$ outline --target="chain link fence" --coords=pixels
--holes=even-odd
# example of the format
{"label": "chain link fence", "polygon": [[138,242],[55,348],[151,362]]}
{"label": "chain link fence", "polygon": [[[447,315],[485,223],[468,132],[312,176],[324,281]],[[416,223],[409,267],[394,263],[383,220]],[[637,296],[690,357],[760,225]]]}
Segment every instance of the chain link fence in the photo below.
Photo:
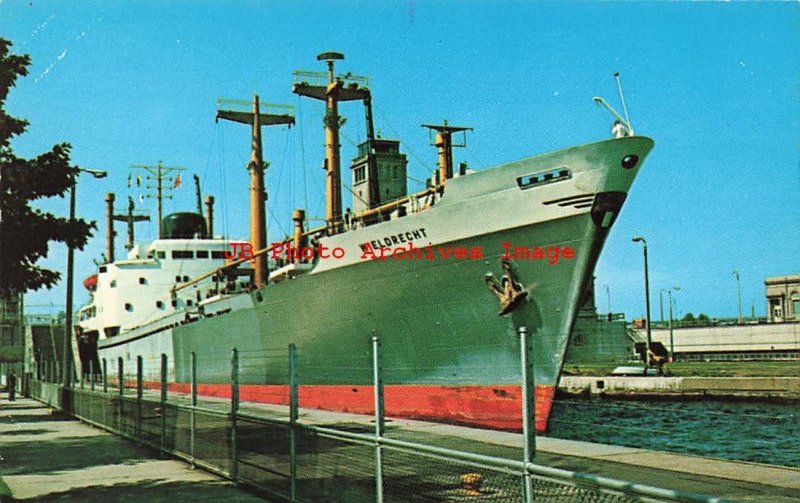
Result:
{"label": "chain link fence", "polygon": [[[315,421],[306,410],[300,419],[297,348],[290,346],[283,357],[290,385],[285,392],[279,387],[264,389],[240,384],[240,376],[255,372],[255,356],[232,351],[230,363],[230,388],[224,398],[198,400],[198,384],[193,377],[187,393],[176,393],[174,389],[188,389],[167,381],[168,360],[164,354],[160,360],[160,383],[146,382],[141,358],[137,358],[135,373],[126,374],[121,358],[116,369],[105,368],[89,382],[66,388],[39,375],[30,382],[31,396],[69,413],[86,422],[158,450],[163,455],[171,455],[249,487],[275,501],[351,503],[366,502],[615,502],[654,501],[715,502],[719,499],[636,484],[539,465],[531,462],[534,449],[532,431],[526,431],[524,455],[514,459],[484,454],[420,442],[418,437],[407,439],[386,430],[379,342],[375,339],[372,358],[373,390],[374,415],[351,421]],[[256,401],[271,401],[271,406],[240,403],[242,395]],[[197,376],[197,357],[191,356],[191,376]],[[525,414],[533,414],[532,403],[524,402]],[[524,333],[520,333],[522,352],[527,346]],[[523,385],[523,393],[533,393]],[[264,393],[275,395],[265,400]]]}

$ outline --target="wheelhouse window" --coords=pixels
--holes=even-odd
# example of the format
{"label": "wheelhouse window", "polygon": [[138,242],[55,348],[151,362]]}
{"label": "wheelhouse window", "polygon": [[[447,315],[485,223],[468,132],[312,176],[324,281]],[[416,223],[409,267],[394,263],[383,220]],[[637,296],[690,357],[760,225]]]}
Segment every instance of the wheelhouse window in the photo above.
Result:
{"label": "wheelhouse window", "polygon": [[193,251],[189,250],[173,250],[171,253],[172,258],[175,259],[190,259],[194,258],[194,254]]}
{"label": "wheelhouse window", "polygon": [[225,252],[223,251],[212,251],[211,254],[211,258],[214,259],[224,259],[225,257]]}
{"label": "wheelhouse window", "polygon": [[522,189],[527,189],[532,187],[546,184],[568,179],[571,178],[571,171],[564,167],[531,174],[520,177],[516,179],[518,186]]}
{"label": "wheelhouse window", "polygon": [[199,250],[197,251],[196,252],[196,258],[200,259],[201,258],[208,258],[209,256],[209,252],[206,250]]}

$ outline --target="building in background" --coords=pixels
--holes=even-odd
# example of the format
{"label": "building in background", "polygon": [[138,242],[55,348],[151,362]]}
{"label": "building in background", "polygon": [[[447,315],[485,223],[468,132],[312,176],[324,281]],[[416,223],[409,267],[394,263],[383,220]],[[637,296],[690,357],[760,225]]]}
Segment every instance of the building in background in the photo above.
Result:
{"label": "building in background", "polygon": [[771,277],[765,279],[767,306],[767,320],[771,323],[800,320],[800,275],[790,275],[786,276]]}

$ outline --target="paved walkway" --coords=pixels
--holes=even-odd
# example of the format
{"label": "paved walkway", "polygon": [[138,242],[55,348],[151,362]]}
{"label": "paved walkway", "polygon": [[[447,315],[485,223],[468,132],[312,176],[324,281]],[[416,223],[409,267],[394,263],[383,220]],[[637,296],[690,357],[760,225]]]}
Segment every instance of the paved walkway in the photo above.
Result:
{"label": "paved walkway", "polygon": [[10,489],[15,500],[51,502],[60,501],[95,502],[171,502],[224,501],[228,503],[249,503],[263,500],[236,488],[229,482],[199,469],[193,471],[187,463],[176,460],[158,460],[154,452],[135,446],[133,443],[77,421],[34,400],[22,398],[14,402],[8,402],[3,392],[0,396],[0,476]]}

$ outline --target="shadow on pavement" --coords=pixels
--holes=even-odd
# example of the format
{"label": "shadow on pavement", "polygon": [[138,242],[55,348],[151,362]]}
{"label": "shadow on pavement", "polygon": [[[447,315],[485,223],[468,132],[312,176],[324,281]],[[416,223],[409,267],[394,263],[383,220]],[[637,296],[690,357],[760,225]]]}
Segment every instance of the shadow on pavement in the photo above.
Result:
{"label": "shadow on pavement", "polygon": [[243,492],[232,491],[230,485],[220,481],[198,482],[171,482],[160,479],[155,479],[132,483],[123,483],[104,486],[94,486],[82,488],[74,488],[67,491],[52,493],[31,499],[19,500],[12,501],[61,502],[73,501],[80,502],[100,501],[115,502],[133,502],[140,503],[144,502],[167,503],[210,501],[224,501],[228,503],[246,502],[251,503],[257,500],[254,496]]}
{"label": "shadow on pavement", "polygon": [[0,462],[0,470],[4,476],[29,474],[46,475],[55,472],[115,464],[131,464],[146,460],[153,459],[153,455],[131,445],[122,444],[116,437],[105,435],[94,437],[72,437],[39,441],[34,437],[30,441],[9,443],[0,447],[0,454],[3,458]]}

